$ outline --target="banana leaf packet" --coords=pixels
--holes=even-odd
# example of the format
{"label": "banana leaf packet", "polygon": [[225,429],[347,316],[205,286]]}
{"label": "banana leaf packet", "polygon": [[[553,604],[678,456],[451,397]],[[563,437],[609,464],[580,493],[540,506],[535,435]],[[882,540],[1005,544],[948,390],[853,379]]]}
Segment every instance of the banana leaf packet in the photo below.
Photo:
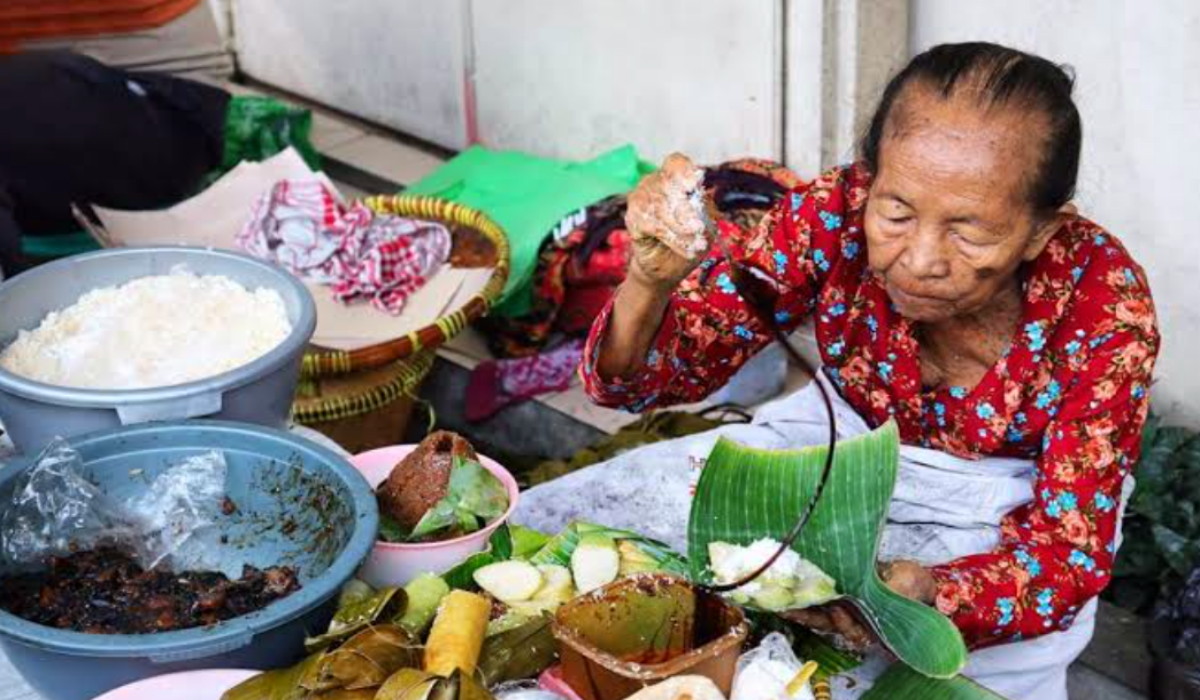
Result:
{"label": "banana leaf packet", "polygon": [[342,689],[351,691],[379,687],[393,674],[402,669],[419,667],[422,659],[421,645],[397,625],[368,626],[334,650],[323,654],[312,671],[301,677],[300,686],[319,693]]}
{"label": "banana leaf packet", "polygon": [[407,596],[404,588],[387,588],[375,591],[363,583],[355,581],[346,586],[339,601],[338,607],[326,633],[305,640],[305,650],[310,653],[323,650],[348,639],[374,624],[382,622],[391,622],[404,614],[407,606]]}
{"label": "banana leaf packet", "polygon": [[474,678],[457,670],[447,677],[441,677],[415,669],[403,669],[392,676],[376,693],[375,700],[494,700],[494,696]]}
{"label": "banana leaf packet", "polygon": [[225,693],[221,700],[456,700],[493,700],[487,688],[498,683],[535,677],[558,659],[549,616],[539,617],[509,631],[485,639],[477,674],[467,676],[457,671],[443,678],[422,670],[423,648],[419,638],[400,625],[409,598],[403,588],[374,591],[360,582],[352,582],[343,590],[338,609],[327,633],[306,642],[311,654],[293,667],[266,672],[252,678]]}
{"label": "banana leaf packet", "polygon": [[485,683],[489,688],[503,682],[534,678],[555,663],[558,657],[556,643],[551,630],[551,616],[543,615],[513,629],[490,637],[485,640],[477,670]]}

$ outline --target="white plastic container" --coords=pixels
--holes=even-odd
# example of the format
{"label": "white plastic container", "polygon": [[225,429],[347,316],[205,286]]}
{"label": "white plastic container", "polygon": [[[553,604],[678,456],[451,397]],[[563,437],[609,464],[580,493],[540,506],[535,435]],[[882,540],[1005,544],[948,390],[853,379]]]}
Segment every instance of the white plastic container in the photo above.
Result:
{"label": "white plastic container", "polygon": [[315,302],[300,280],[281,268],[239,253],[200,248],[159,247],[114,249],[65,258],[22,273],[0,285],[0,348],[11,342],[20,330],[34,329],[50,312],[67,308],[92,289],[119,285],[137,278],[168,274],[179,265],[198,275],[221,274],[251,289],[265,287],[279,291],[293,330],[277,347],[247,364],[209,378],[171,386],[131,390],[101,390],[61,387],[34,381],[0,369],[0,418],[19,452],[34,453],[55,437],[68,437],[139,423],[199,418],[221,419],[284,428],[289,418],[302,358],[316,325]]}

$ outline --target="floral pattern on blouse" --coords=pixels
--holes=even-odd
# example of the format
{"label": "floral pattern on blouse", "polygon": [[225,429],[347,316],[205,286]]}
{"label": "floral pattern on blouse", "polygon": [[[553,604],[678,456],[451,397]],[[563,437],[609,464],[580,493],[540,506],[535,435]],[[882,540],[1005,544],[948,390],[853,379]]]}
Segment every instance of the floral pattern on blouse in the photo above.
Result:
{"label": "floral pattern on blouse", "polygon": [[[881,280],[868,268],[862,220],[869,186],[869,175],[858,165],[833,170],[792,192],[751,232],[721,223],[739,259],[771,280],[780,292],[775,311],[777,321],[791,328],[812,317],[825,371],[845,399],[875,427],[894,417],[905,442],[968,457],[997,455],[1037,459],[1033,500],[1005,517],[997,549],[932,568],[939,585],[936,607],[952,618],[972,647],[1029,638],[1069,627],[1080,609],[1109,583],[1114,558],[1117,515],[1124,480],[1138,459],[1152,369],[1160,345],[1154,310],[1145,274],[1113,236],[1084,217],[1071,218],[1058,230],[1039,257],[1021,269],[1024,296],[1021,326],[1002,357],[975,387],[924,388],[914,327],[892,307]],[[594,370],[595,358],[612,306],[597,319],[588,342],[581,371],[588,392],[599,403],[632,411],[700,400],[726,382],[771,336],[736,292],[720,254],[714,251],[674,294],[644,366],[633,375],[605,382]]]}

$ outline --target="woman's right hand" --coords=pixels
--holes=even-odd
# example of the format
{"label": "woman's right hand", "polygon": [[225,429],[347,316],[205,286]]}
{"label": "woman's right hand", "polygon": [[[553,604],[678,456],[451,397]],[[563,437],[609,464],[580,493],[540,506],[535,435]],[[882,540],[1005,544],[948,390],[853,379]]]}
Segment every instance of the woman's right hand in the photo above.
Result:
{"label": "woman's right hand", "polygon": [[664,162],[660,170],[646,177],[629,196],[625,222],[634,246],[629,273],[630,280],[663,294],[669,294],[691,273],[704,257],[708,243],[705,237],[705,223],[691,195],[702,187],[703,171],[682,154],[671,154]]}
{"label": "woman's right hand", "polygon": [[702,260],[708,243],[705,237],[705,223],[692,195],[702,186],[703,172],[684,156],[674,153],[667,158],[660,170],[646,177],[628,197],[625,229],[630,233],[633,250],[626,279],[617,290],[607,331],[602,339],[595,366],[597,374],[604,380],[628,375],[643,366],[646,355],[658,332],[672,293]]}

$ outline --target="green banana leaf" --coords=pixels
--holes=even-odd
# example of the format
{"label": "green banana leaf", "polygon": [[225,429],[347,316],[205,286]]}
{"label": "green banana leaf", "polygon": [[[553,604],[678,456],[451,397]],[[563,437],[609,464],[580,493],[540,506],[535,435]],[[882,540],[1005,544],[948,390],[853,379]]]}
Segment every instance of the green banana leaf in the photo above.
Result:
{"label": "green banana leaf", "polygon": [[1003,697],[962,676],[949,679],[937,679],[924,676],[903,664],[898,663],[889,668],[884,674],[877,679],[872,688],[861,696],[861,700],[1005,700]]}
{"label": "green banana leaf", "polygon": [[512,558],[517,559],[528,559],[543,548],[549,540],[549,536],[537,531],[522,526],[510,524],[508,526],[512,539]]}
{"label": "green banana leaf", "polygon": [[[899,460],[899,435],[895,422],[889,422],[875,431],[838,443],[829,482],[804,531],[794,546],[797,552],[836,579],[839,592],[855,604],[885,646],[900,660],[925,676],[951,679],[965,665],[967,652],[961,635],[949,620],[930,607],[893,593],[876,574],[878,545],[897,476]],[[710,581],[708,546],[712,541],[746,545],[763,538],[784,539],[816,488],[825,459],[826,447],[771,451],[752,449],[722,438],[713,449],[699,480],[689,523],[689,558],[693,580]]]}
{"label": "green banana leaf", "polygon": [[607,528],[589,523],[581,522],[572,522],[558,534],[550,538],[544,546],[530,558],[530,562],[536,565],[550,564],[570,567],[570,559],[582,536],[594,532],[604,532]]}
{"label": "green banana leaf", "polygon": [[[872,689],[862,696],[862,700],[903,700],[910,698],[921,700],[1006,700],[1000,696],[961,676],[948,679],[936,679],[925,676],[898,662],[892,666],[878,679]],[[828,681],[834,676],[840,675],[856,668],[862,664],[860,659],[831,645],[826,639],[809,630],[787,623],[792,627],[790,636],[793,641],[793,646],[799,657],[807,661],[815,661],[820,665],[814,678]]]}
{"label": "green banana leaf", "polygon": [[815,676],[819,679],[827,679],[854,669],[861,665],[861,659],[854,655],[836,648],[822,637],[808,630],[802,630],[797,633],[793,646],[798,655],[806,661],[816,661],[819,666]]}

